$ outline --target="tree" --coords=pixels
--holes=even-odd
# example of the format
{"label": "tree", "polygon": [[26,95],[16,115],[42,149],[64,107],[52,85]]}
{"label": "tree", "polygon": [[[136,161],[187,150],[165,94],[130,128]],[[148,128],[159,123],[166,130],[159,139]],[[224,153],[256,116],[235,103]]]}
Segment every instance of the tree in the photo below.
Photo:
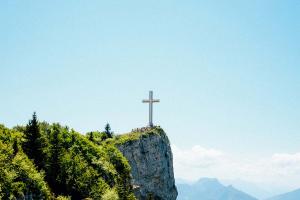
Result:
{"label": "tree", "polygon": [[92,132],[91,131],[88,135],[88,139],[93,142],[94,142],[94,133]]}
{"label": "tree", "polygon": [[32,118],[26,126],[24,134],[25,141],[23,143],[23,148],[25,153],[27,154],[29,158],[33,160],[36,166],[40,169],[44,167],[45,161],[45,154],[44,149],[46,146],[45,138],[43,137],[39,128],[39,121],[38,123],[36,112],[34,112]]}
{"label": "tree", "polygon": [[13,155],[16,156],[16,155],[19,151],[19,148],[17,139],[15,139],[13,143]]}
{"label": "tree", "polygon": [[113,131],[112,133],[111,128],[109,123],[107,123],[105,127],[105,131],[104,131],[106,134],[108,138],[112,138],[113,136]]}
{"label": "tree", "polygon": [[61,184],[57,182],[57,178],[60,172],[60,162],[63,152],[63,150],[61,138],[61,128],[59,124],[54,124],[51,129],[50,136],[50,145],[49,150],[50,156],[49,158],[47,168],[48,166],[48,172],[46,175],[49,185],[50,185],[55,193],[61,193],[62,189]]}

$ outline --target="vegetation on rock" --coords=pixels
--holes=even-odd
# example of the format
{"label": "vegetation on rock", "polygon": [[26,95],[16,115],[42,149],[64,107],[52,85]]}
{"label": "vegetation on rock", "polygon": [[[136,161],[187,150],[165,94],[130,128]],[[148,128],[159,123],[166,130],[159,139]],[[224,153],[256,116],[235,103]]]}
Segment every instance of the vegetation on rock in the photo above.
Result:
{"label": "vegetation on rock", "polygon": [[157,126],[155,127],[147,127],[138,129],[134,129],[132,132],[125,134],[115,136],[114,138],[110,140],[106,140],[107,142],[112,144],[117,145],[123,144],[132,141],[139,140],[150,135],[158,135],[164,137],[168,142],[168,138],[167,138],[165,133],[162,128],[161,128]]}

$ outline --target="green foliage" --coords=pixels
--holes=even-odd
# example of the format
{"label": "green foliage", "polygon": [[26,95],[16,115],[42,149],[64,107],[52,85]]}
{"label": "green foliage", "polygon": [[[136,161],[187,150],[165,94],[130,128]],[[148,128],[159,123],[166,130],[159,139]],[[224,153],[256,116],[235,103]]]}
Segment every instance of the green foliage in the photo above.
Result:
{"label": "green foliage", "polygon": [[111,189],[107,190],[104,194],[103,193],[102,200],[119,200],[119,197],[117,192],[116,189]]}
{"label": "green foliage", "polygon": [[35,111],[32,117],[32,120],[29,120],[29,122],[24,132],[24,136],[23,149],[30,159],[33,159],[37,167],[40,169],[45,166],[44,160],[45,156],[45,154],[44,150],[46,146],[46,142],[44,136],[41,134],[37,118]]}
{"label": "green foliage", "polygon": [[115,136],[112,140],[108,140],[106,141],[115,145],[123,144],[129,142],[142,139],[143,137],[147,137],[150,135],[159,135],[163,137],[167,140],[168,140],[165,133],[164,132],[160,127],[155,127],[151,128],[145,128],[144,130],[140,130],[138,129],[126,134],[119,135]]}
{"label": "green foliage", "polygon": [[116,185],[119,198],[122,199],[128,199],[131,194],[132,189],[130,174],[130,167],[128,162],[122,154],[114,145],[106,143],[108,144],[104,145],[103,146],[103,147],[108,154],[110,161],[114,166],[118,173],[117,180],[118,180]]}
{"label": "green foliage", "polygon": [[[21,198],[25,196],[28,192],[34,193],[36,198],[43,199],[51,199],[51,194],[49,188],[44,180],[44,174],[36,170],[34,165],[22,151],[18,144],[22,138],[22,134],[13,130],[9,130],[2,125],[0,125],[0,199],[12,199]],[[17,152],[14,148],[18,148]]]}
{"label": "green foliage", "polygon": [[112,138],[113,136],[113,131],[112,133],[110,125],[108,122],[105,126],[105,129],[104,134],[105,132],[108,138]]}
{"label": "green foliage", "polygon": [[71,200],[71,197],[67,196],[69,197],[63,196],[61,196],[61,195],[57,197],[56,200]]}
{"label": "green foliage", "polygon": [[101,145],[103,141],[106,141],[104,140],[108,139],[108,137],[106,133],[104,132],[100,132],[96,131],[94,132],[90,132],[86,134],[88,135],[86,135],[89,140],[94,143],[98,145]]}
{"label": "green foliage", "polygon": [[48,138],[49,142],[48,151],[47,149],[48,155],[47,164],[45,167],[47,173],[46,178],[54,193],[59,193],[59,194],[63,192],[62,190],[61,184],[57,182],[57,178],[59,174],[61,171],[61,160],[63,153],[64,150],[62,146],[62,132],[65,130],[61,128],[59,124],[53,124],[53,126],[49,128],[48,133],[49,133]]}
{"label": "green foliage", "polygon": [[[105,192],[109,189],[117,185],[121,185],[121,181],[130,182],[130,168],[128,162],[117,149],[117,148],[113,146],[104,145],[99,146],[90,141],[85,137],[74,131],[56,124],[43,127],[48,129],[49,136],[48,137],[50,142],[49,149],[49,161],[47,172],[49,172],[49,183],[54,192],[59,194],[70,195],[74,199],[81,199],[89,197],[96,199],[101,199]],[[125,185],[121,188],[128,190],[123,199],[127,198],[127,194],[130,195],[132,191],[130,186]],[[123,164],[123,169],[118,166]]]}
{"label": "green foliage", "polygon": [[[86,137],[67,127],[64,127],[58,124],[49,124],[45,122],[38,123],[35,114],[26,127],[18,126],[11,130],[0,125],[0,199],[8,199],[11,197],[22,198],[25,194],[33,193],[37,199],[53,199],[55,195],[57,199],[61,200],[68,199],[113,199],[124,200],[135,199],[132,191],[130,172],[130,167],[126,159],[114,144],[102,141],[113,140],[112,138],[107,139],[107,133],[93,132],[91,141],[89,135]],[[35,149],[43,155],[42,162],[34,151],[28,149],[29,143],[35,147]],[[30,154],[31,161],[25,153]],[[24,152],[22,146],[26,149]],[[18,131],[24,131],[23,133]]]}

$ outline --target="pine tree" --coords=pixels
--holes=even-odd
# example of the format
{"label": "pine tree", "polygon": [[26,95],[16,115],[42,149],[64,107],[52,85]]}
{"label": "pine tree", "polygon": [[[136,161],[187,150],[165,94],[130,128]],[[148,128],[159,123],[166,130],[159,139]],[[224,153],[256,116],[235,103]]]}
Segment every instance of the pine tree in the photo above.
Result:
{"label": "pine tree", "polygon": [[38,123],[36,112],[34,112],[32,118],[27,125],[25,131],[25,137],[24,135],[25,140],[23,143],[23,147],[24,151],[28,156],[29,158],[34,160],[34,162],[40,170],[43,166],[44,168],[45,160],[45,156],[44,149],[46,145],[45,139],[42,135],[39,128],[39,121]]}
{"label": "pine tree", "polygon": [[112,138],[113,136],[113,132],[111,132],[111,128],[109,123],[107,123],[105,127],[105,131],[104,131],[106,134],[108,138]]}
{"label": "pine tree", "polygon": [[61,128],[59,124],[54,124],[50,134],[50,142],[51,144],[49,149],[50,153],[50,156],[48,162],[48,176],[46,177],[48,181],[54,192],[60,193],[61,191],[61,185],[57,182],[57,178],[59,174],[60,170],[60,162],[63,149],[62,146],[61,141],[60,130]]}

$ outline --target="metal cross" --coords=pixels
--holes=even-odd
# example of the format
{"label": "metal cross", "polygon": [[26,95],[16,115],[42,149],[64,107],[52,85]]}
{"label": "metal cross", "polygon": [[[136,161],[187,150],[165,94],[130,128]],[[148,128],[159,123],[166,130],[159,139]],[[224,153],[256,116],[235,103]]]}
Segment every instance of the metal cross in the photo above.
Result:
{"label": "metal cross", "polygon": [[149,103],[149,126],[152,127],[153,127],[153,120],[152,122],[153,118],[153,103],[160,102],[160,100],[158,99],[153,99],[153,91],[149,91],[149,98],[148,100],[144,100],[141,102],[145,103]]}

